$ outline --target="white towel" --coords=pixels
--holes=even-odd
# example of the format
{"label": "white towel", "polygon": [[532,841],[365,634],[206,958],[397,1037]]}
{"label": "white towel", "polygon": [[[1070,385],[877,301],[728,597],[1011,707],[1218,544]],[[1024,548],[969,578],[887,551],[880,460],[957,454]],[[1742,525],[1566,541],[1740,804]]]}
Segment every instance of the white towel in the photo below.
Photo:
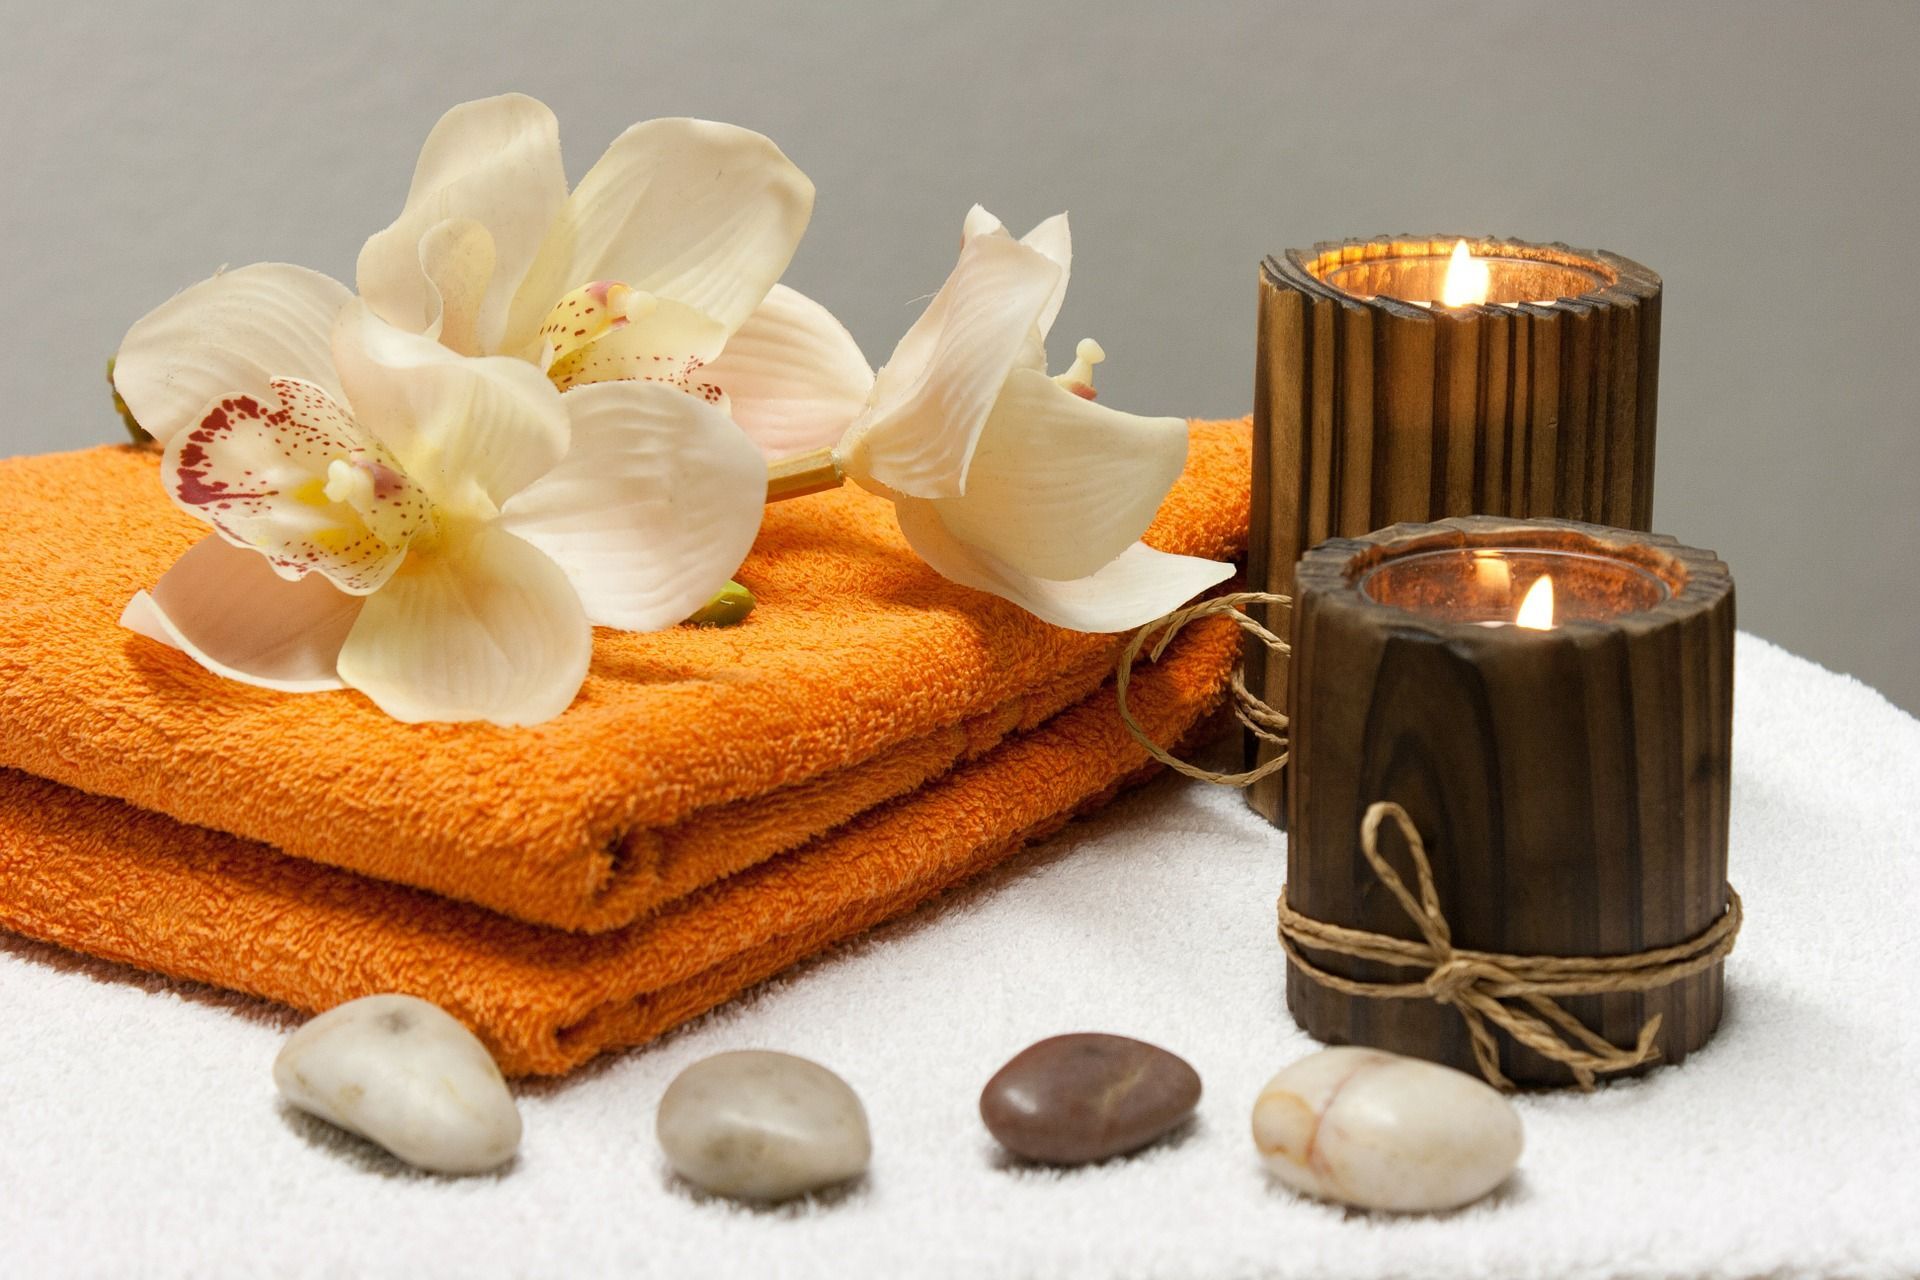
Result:
{"label": "white towel", "polygon": [[[1297,1199],[1264,1177],[1247,1134],[1250,1103],[1270,1073],[1314,1047],[1285,1014],[1273,906],[1285,870],[1283,838],[1228,791],[1169,779],[1070,829],[985,882],[817,962],[652,1047],[519,1094],[527,1135],[518,1163],[501,1177],[428,1178],[280,1108],[268,1071],[288,1022],[262,1007],[130,981],[125,971],[60,967],[49,949],[19,942],[0,954],[0,1274],[216,1275],[1029,1276],[1584,1278],[1920,1275],[1920,1036],[1911,992],[1920,976],[1919,724],[1859,684],[1744,636],[1739,651],[1731,870],[1748,908],[1719,1037],[1685,1064],[1597,1091],[1521,1098],[1527,1145],[1518,1176],[1491,1200],[1444,1218],[1371,1217]],[[672,1075],[700,1056],[742,1046],[778,1047],[829,1063],[859,1090],[871,1115],[876,1157],[866,1182],[823,1203],[763,1212],[695,1198],[670,1182],[651,1132],[655,1104]],[[1034,1039],[1071,1030],[1119,1031],[1187,1056],[1206,1082],[1199,1123],[1182,1139],[1129,1160],[1063,1173],[1016,1167],[998,1157],[976,1114],[978,1090],[1005,1059]]]}

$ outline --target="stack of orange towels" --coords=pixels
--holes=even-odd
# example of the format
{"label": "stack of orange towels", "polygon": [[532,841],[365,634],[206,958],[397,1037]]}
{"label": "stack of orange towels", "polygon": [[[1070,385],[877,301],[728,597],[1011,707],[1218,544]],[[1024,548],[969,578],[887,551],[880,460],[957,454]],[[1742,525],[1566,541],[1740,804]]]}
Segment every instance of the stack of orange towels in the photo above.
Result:
{"label": "stack of orange towels", "polygon": [[[228,682],[116,624],[122,607],[205,531],[162,495],[155,452],[123,446],[0,463],[0,926],[84,952],[314,1010],[377,991],[406,991],[437,1002],[476,1030],[509,1074],[561,1073],[610,1048],[641,1043],[836,941],[909,909],[1147,775],[1152,764],[1118,719],[1110,676],[1123,637],[1070,633],[936,575],[909,552],[887,503],[850,488],[775,505],[740,576],[760,602],[743,625],[638,634],[598,630],[586,687],[567,713],[538,728],[397,724],[353,692],[287,695]],[[1245,549],[1251,444],[1245,421],[1192,423],[1188,467],[1145,540],[1166,551],[1232,560]],[[1192,734],[1220,702],[1239,644],[1228,620],[1188,627],[1161,661],[1137,669],[1128,699],[1146,731],[1170,743]]]}

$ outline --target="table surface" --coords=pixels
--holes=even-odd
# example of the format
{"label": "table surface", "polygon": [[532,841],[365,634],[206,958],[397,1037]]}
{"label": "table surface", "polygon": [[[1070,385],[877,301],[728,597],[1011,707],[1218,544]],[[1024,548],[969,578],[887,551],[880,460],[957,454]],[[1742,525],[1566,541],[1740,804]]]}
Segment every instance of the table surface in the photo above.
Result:
{"label": "table surface", "polygon": [[[1920,969],[1920,842],[1910,810],[1920,792],[1920,725],[1867,688],[1743,635],[1739,650],[1731,867],[1748,909],[1720,1035],[1684,1065],[1596,1091],[1522,1097],[1527,1149],[1516,1177],[1486,1202],[1447,1216],[1391,1220],[1297,1199],[1266,1179],[1247,1136],[1251,1101],[1270,1074],[1314,1047],[1285,1014],[1273,908],[1284,874],[1284,838],[1223,789],[1166,778],[1028,852],[979,883],[799,970],[645,1050],[606,1059],[566,1080],[520,1086],[524,1149],[504,1174],[460,1180],[425,1176],[280,1104],[268,1068],[293,1018],[272,1007],[89,962],[17,938],[0,941],[0,1274],[549,1275],[1096,1275],[1367,1277],[1920,1275],[1920,1035],[1906,991]],[[651,1132],[655,1104],[672,1075],[698,1057],[739,1046],[780,1048],[831,1064],[862,1093],[876,1149],[869,1177],[838,1195],[764,1211],[697,1196],[669,1177]],[[1005,1058],[1036,1038],[1073,1029],[1124,1032],[1170,1047],[1199,1068],[1207,1091],[1192,1127],[1139,1157],[1066,1173],[1023,1167],[1000,1156],[976,1116],[978,1089]]]}

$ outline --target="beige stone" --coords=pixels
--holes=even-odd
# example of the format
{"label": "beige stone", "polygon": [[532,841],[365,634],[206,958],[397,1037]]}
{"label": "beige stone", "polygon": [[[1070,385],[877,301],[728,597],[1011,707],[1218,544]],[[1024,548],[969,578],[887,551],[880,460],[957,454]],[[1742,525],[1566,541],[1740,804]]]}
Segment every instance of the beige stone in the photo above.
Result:
{"label": "beige stone", "polygon": [[1263,1089],[1252,1110],[1253,1139],[1270,1172],[1285,1185],[1305,1194],[1362,1208],[1406,1212],[1443,1210],[1476,1201],[1502,1183],[1516,1166],[1523,1145],[1520,1118],[1506,1098],[1481,1080],[1448,1067],[1368,1049],[1344,1047],[1315,1052],[1279,1072]]}
{"label": "beige stone", "polygon": [[382,994],[349,1001],[312,1019],[291,1035],[275,1061],[272,1075],[280,1092],[292,1105],[378,1144],[403,1161],[429,1171],[453,1174],[476,1173],[496,1168],[514,1156],[522,1135],[522,1118],[495,1062],[483,1045],[463,1024],[431,1002],[404,995]]}

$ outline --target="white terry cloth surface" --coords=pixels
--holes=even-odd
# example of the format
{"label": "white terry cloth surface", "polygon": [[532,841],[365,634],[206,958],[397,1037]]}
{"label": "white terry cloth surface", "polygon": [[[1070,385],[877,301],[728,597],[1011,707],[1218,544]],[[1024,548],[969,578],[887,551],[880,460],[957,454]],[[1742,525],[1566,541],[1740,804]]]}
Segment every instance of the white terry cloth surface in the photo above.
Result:
{"label": "white terry cloth surface", "polygon": [[[1560,1277],[1920,1276],[1920,1038],[1911,991],[1920,974],[1919,724],[1867,688],[1746,636],[1739,646],[1731,869],[1748,908],[1719,1037],[1684,1065],[1598,1090],[1521,1098],[1527,1146],[1518,1176],[1491,1200],[1444,1218],[1388,1219],[1300,1200],[1267,1181],[1247,1134],[1251,1100],[1273,1071],[1315,1047],[1285,1014],[1273,905],[1284,874],[1283,839],[1228,790],[1163,779],[966,891],[813,964],[656,1045],[519,1094],[527,1138],[506,1175],[457,1180],[422,1176],[279,1105],[268,1071],[288,1020],[264,1007],[136,980],[124,969],[62,968],[60,952],[15,941],[0,957],[0,1275],[789,1276]],[[677,1070],[710,1052],[749,1046],[782,1048],[831,1064],[859,1090],[870,1113],[877,1154],[867,1181],[827,1201],[761,1212],[693,1196],[669,1180],[652,1134],[654,1105]],[[1132,1159],[1064,1173],[1020,1167],[999,1158],[976,1113],[978,1090],[1005,1059],[1036,1038],[1077,1029],[1130,1033],[1177,1051],[1199,1068],[1207,1093],[1187,1135]]]}

